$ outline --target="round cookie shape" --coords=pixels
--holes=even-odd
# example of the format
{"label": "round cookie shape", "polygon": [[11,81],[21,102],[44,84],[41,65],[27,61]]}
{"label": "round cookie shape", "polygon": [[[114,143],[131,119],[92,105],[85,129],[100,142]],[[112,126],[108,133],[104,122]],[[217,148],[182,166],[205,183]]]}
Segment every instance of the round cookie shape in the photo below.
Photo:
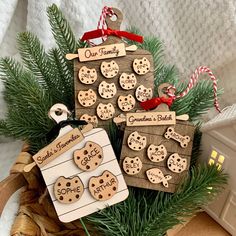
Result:
{"label": "round cookie shape", "polygon": [[158,168],[154,168],[147,170],[146,173],[147,176],[149,181],[154,184],[157,184],[162,183],[164,187],[168,188],[169,184],[168,181],[173,178],[171,177],[173,176],[169,175],[164,176],[163,172]]}
{"label": "round cookie shape", "polygon": [[150,70],[150,64],[149,60],[145,57],[144,57],[140,59],[135,59],[133,62],[133,68],[136,73],[140,75],[143,75],[149,72]]}
{"label": "round cookie shape", "polygon": [[96,100],[97,100],[97,96],[95,92],[91,89],[89,89],[86,91],[87,90],[83,91],[84,90],[79,91],[78,96],[78,100],[81,105],[85,107],[89,107],[95,104]]}
{"label": "round cookie shape", "polygon": [[127,90],[134,89],[136,85],[137,81],[136,76],[135,77],[134,73],[129,74],[125,73],[122,73],[119,79],[119,81],[121,88],[124,88],[122,89]]}
{"label": "round cookie shape", "polygon": [[97,127],[98,123],[98,119],[96,115],[91,116],[87,114],[83,114],[80,118],[80,120],[83,120],[87,122],[88,123],[90,123],[94,126],[92,127]]}
{"label": "round cookie shape", "polygon": [[147,155],[149,159],[153,162],[159,162],[165,160],[165,159],[167,156],[167,151],[164,145],[162,144],[157,146],[153,144],[152,144],[148,147],[147,151]]}
{"label": "round cookie shape", "polygon": [[102,120],[107,120],[113,118],[114,114],[115,114],[115,110],[114,106],[110,103],[107,104],[99,103],[96,109],[98,117]]}
{"label": "round cookie shape", "polygon": [[78,75],[78,77],[81,83],[86,84],[93,84],[97,79],[97,73],[95,69],[95,68],[90,69],[85,66],[84,66],[80,68]]}
{"label": "round cookie shape", "polygon": [[146,137],[141,135],[136,131],[133,132],[129,135],[127,140],[129,148],[135,151],[139,151],[145,148],[147,143],[147,139]]}
{"label": "round cookie shape", "polygon": [[135,106],[135,104],[136,102],[134,97],[130,94],[126,96],[119,96],[118,99],[118,107],[123,111],[128,111],[132,110]]}
{"label": "round cookie shape", "polygon": [[174,154],[170,155],[167,161],[167,166],[172,172],[176,173],[180,173],[186,170],[187,168],[187,159],[185,158],[181,158],[178,153],[172,153]]}
{"label": "round cookie shape", "polygon": [[114,175],[110,172],[107,169],[106,172],[105,170],[101,176],[93,177],[91,177],[89,181],[89,190],[94,199],[101,201],[107,200],[111,198],[117,193],[118,187],[118,181],[115,175]]}
{"label": "round cookie shape", "polygon": [[98,90],[98,92],[102,98],[106,99],[110,99],[110,98],[114,97],[117,92],[116,86],[115,83],[107,83],[106,81],[102,81],[99,85]]}
{"label": "round cookie shape", "polygon": [[63,176],[62,176],[58,178],[54,185],[54,194],[57,200],[62,203],[65,204],[70,204],[75,202],[79,200],[83,194],[84,190],[84,187],[82,182],[78,176],[74,176],[73,178],[66,178]]}
{"label": "round cookie shape", "polygon": [[153,97],[153,93],[152,88],[146,88],[145,86],[141,85],[138,87],[137,88],[135,92],[136,99],[141,102],[147,101],[148,100],[152,98]]}
{"label": "round cookie shape", "polygon": [[100,67],[102,75],[106,78],[112,78],[116,76],[118,74],[119,68],[118,64],[113,60],[109,62],[102,61],[104,62],[101,63],[101,67]]}
{"label": "round cookie shape", "polygon": [[102,147],[98,144],[91,141],[88,141],[83,148],[79,149],[74,152],[74,161],[75,163],[81,170],[86,171],[90,171],[94,170],[99,167],[103,159],[103,152]]}
{"label": "round cookie shape", "polygon": [[141,171],[142,167],[142,163],[139,157],[137,156],[132,158],[130,157],[125,157],[123,161],[123,170],[129,175],[135,175],[139,173]]}

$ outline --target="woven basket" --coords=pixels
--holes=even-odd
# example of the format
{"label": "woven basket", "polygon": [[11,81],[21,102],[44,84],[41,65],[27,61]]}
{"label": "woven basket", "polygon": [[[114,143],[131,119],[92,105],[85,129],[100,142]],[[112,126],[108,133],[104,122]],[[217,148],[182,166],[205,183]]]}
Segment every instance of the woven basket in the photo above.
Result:
{"label": "woven basket", "polygon": [[[19,205],[19,210],[11,229],[11,236],[39,236],[68,236],[81,236],[86,235],[79,219],[70,223],[63,223],[59,221],[55,211],[43,179],[38,168],[34,168],[28,173],[23,172],[24,166],[32,162],[31,155],[27,151],[28,147],[25,145],[12,168],[11,167],[10,175],[0,183],[0,214],[1,214],[5,205],[12,194],[20,188],[22,188]],[[93,235],[98,235],[98,233],[94,231],[92,225],[85,224],[92,236]]]}

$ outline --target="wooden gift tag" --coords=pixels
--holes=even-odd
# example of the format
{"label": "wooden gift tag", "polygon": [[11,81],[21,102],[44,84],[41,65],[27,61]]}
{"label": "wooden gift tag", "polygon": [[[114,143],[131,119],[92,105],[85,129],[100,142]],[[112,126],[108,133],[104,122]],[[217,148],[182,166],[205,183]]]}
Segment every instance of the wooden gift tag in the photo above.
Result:
{"label": "wooden gift tag", "polygon": [[[131,113],[127,113],[125,117],[118,117],[117,120],[119,119],[127,122],[125,129],[121,153],[120,166],[122,167],[127,185],[143,188],[163,191],[168,192],[175,192],[176,189],[181,180],[186,174],[189,168],[191,157],[193,140],[195,127],[187,121],[176,120],[175,112],[171,112],[166,104],[161,104],[158,108],[153,111],[147,112]],[[134,174],[127,172],[127,168],[125,164],[128,156],[130,161],[134,158],[138,157],[142,163],[142,167],[138,173],[136,170]],[[165,133],[167,132],[169,127],[173,128],[174,132],[183,136],[189,136],[188,145],[183,147],[170,135],[165,137]],[[142,137],[146,137],[146,146],[137,151],[137,148],[133,149],[134,146],[139,148],[140,142]],[[163,84],[158,88],[159,96],[167,96],[162,92],[162,88],[170,86],[167,84]],[[135,134],[134,139],[129,143],[132,134]],[[188,118],[185,116],[181,117],[182,118]]]}
{"label": "wooden gift tag", "polygon": [[[128,46],[118,37],[110,35],[108,36],[106,41],[99,45],[94,47],[81,49],[78,50],[78,55],[67,55],[67,58],[71,59],[76,57],[80,57],[74,61],[74,72],[75,94],[75,101],[76,117],[79,118],[84,114],[91,116],[97,115],[98,121],[98,126],[107,126],[109,120],[121,113],[129,111],[133,111],[140,108],[136,95],[141,99],[145,99],[148,95],[150,98],[150,93],[147,94],[143,93],[142,86],[139,93],[135,90],[142,85],[149,89],[153,89],[154,85],[154,78],[153,59],[151,53],[145,50],[139,49],[133,45],[134,46]],[[96,93],[97,97],[96,102],[90,106],[86,107],[78,101],[78,93],[81,91],[86,91],[91,88]],[[83,83],[78,77],[78,74],[81,68],[85,68],[95,69],[97,74],[97,80],[90,84]],[[117,17],[116,21],[112,21],[108,15],[106,18],[107,27],[116,30],[120,30],[120,26],[123,16],[119,9],[113,8],[114,13]],[[142,71],[138,72],[138,67],[134,66],[134,62],[145,62],[145,64],[149,63],[147,67],[143,68],[145,72]],[[108,111],[102,109],[103,115],[99,117],[97,112],[101,115],[100,109],[98,107],[104,108],[108,104],[112,104],[112,111],[107,115]],[[114,88],[101,88],[106,83],[114,83]],[[118,70],[111,70],[114,61],[118,67]],[[118,100],[119,96],[121,100],[118,106]],[[126,103],[125,98],[130,100]]]}
{"label": "wooden gift tag", "polygon": [[[60,221],[65,222],[70,222],[117,203],[125,200],[128,196],[128,190],[114,152],[107,134],[105,130],[101,128],[95,128],[83,134],[83,138],[79,142],[62,153],[55,158],[51,159],[49,163],[40,168],[51,198]],[[111,193],[108,191],[111,196],[98,200],[90,193],[89,184],[90,179],[99,177],[106,171],[110,172],[115,179],[116,190]],[[84,157],[82,161],[88,163],[89,155],[93,155],[95,158],[93,163],[100,161],[96,167],[92,166],[90,168],[94,170],[87,171],[86,165],[75,163],[74,158],[82,149]],[[63,137],[74,130],[71,126],[67,125],[61,129],[58,137],[53,143],[58,141]],[[50,116],[57,122],[67,119],[67,114],[63,111],[61,115],[57,115],[54,108],[54,113]],[[102,186],[97,183],[97,188],[102,188]],[[69,191],[70,195],[65,195],[64,193]],[[85,166],[85,169],[78,167]],[[100,154],[104,156],[100,159]]]}

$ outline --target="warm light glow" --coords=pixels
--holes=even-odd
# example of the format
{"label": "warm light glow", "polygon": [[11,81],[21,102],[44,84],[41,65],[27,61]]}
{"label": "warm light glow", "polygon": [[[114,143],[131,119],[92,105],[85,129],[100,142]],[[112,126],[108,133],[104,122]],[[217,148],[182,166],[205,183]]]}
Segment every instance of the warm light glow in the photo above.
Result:
{"label": "warm light glow", "polygon": [[222,165],[218,163],[215,165],[219,168],[216,169],[221,170],[222,166]]}
{"label": "warm light glow", "polygon": [[218,162],[222,164],[224,163],[225,157],[222,155],[220,155],[218,159]]}
{"label": "warm light glow", "polygon": [[212,165],[216,162],[212,159],[209,159],[209,160],[208,164],[211,165]]}
{"label": "warm light glow", "polygon": [[217,151],[213,150],[212,149],[211,157],[215,159],[216,158],[218,154]]}

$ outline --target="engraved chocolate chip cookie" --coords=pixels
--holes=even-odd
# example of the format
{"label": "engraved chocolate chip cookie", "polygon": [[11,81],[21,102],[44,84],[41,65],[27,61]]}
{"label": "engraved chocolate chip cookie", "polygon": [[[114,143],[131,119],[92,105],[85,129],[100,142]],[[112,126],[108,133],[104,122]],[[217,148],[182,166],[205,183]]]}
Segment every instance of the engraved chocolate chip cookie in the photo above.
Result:
{"label": "engraved chocolate chip cookie", "polygon": [[154,184],[157,184],[162,183],[164,187],[168,188],[169,184],[168,181],[173,178],[172,177],[171,175],[165,175],[165,177],[163,173],[160,169],[156,168],[154,168],[147,170],[146,173],[147,176],[149,181]]}
{"label": "engraved chocolate chip cookie", "polygon": [[132,132],[129,136],[127,141],[128,143],[129,148],[133,149],[131,150],[139,151],[145,148],[147,143],[147,139],[146,137],[141,135],[136,131],[134,132]]}
{"label": "engraved chocolate chip cookie", "polygon": [[111,198],[117,193],[118,187],[118,181],[115,175],[114,175],[110,172],[107,170],[103,172],[103,173],[101,176],[95,177],[90,178],[89,183],[89,190],[92,196],[97,200],[102,201],[107,200]]}
{"label": "engraved chocolate chip cookie", "polygon": [[135,98],[130,94],[126,96],[119,96],[118,99],[118,104],[119,108],[123,111],[128,111],[132,110],[135,106]]}
{"label": "engraved chocolate chip cookie", "polygon": [[176,173],[180,173],[187,169],[187,159],[185,158],[181,158],[178,153],[172,153],[174,154],[170,155],[167,161],[167,166],[171,171]]}
{"label": "engraved chocolate chip cookie", "polygon": [[62,203],[67,204],[73,203],[79,200],[81,197],[84,191],[84,187],[82,182],[78,176],[77,176],[70,178],[66,178],[62,176],[58,178],[54,185],[54,193],[57,200]]}
{"label": "engraved chocolate chip cookie", "polygon": [[119,68],[118,64],[113,60],[109,62],[107,62],[103,61],[101,64],[101,72],[104,77],[108,78],[112,78],[116,76],[118,74]]}
{"label": "engraved chocolate chip cookie", "polygon": [[123,161],[123,170],[129,175],[135,175],[139,173],[142,168],[142,163],[139,157],[137,156],[132,158],[130,157],[125,157],[125,159]]}
{"label": "engraved chocolate chip cookie", "polygon": [[78,100],[81,105],[85,107],[89,107],[93,105],[93,103],[94,105],[97,99],[97,96],[95,92],[91,89],[90,89],[86,91],[81,90],[80,92],[79,90],[78,96]]}
{"label": "engraved chocolate chip cookie", "polygon": [[153,144],[152,144],[148,147],[147,151],[147,155],[149,159],[153,162],[159,162],[165,160],[165,159],[167,155],[167,151],[164,145],[162,144],[157,146]]}
{"label": "engraved chocolate chip cookie", "polygon": [[114,106],[110,103],[106,104],[100,103],[100,105],[99,103],[97,107],[96,111],[97,109],[97,114],[100,119],[103,120],[107,120],[113,118],[114,114],[115,114],[115,110]]}
{"label": "engraved chocolate chip cookie", "polygon": [[98,144],[91,141],[89,141],[85,144],[84,148],[79,149],[74,152],[74,161],[77,166],[81,169],[85,171],[91,171],[96,169],[101,163],[103,159],[103,152],[102,147]]}
{"label": "engraved chocolate chip cookie", "polygon": [[135,59],[133,62],[133,68],[136,73],[140,75],[143,75],[149,72],[150,70],[150,64],[149,60],[145,57],[141,58],[143,59]]}
{"label": "engraved chocolate chip cookie", "polygon": [[117,92],[116,86],[115,83],[108,83],[104,81],[103,81],[99,84],[98,91],[99,93],[102,98],[109,99],[113,97],[114,97]]}
{"label": "engraved chocolate chip cookie", "polygon": [[120,86],[125,90],[127,90],[134,89],[136,85],[137,81],[136,76],[135,77],[134,73],[129,74],[125,73],[122,73],[119,79]]}
{"label": "engraved chocolate chip cookie", "polygon": [[94,126],[92,127],[97,127],[98,123],[98,119],[96,115],[92,116],[91,116],[87,114],[83,114],[80,118],[80,120],[83,120],[87,122],[88,123],[90,123]]}
{"label": "engraved chocolate chip cookie", "polygon": [[135,95],[138,101],[143,102],[148,100],[152,98],[153,95],[152,88],[146,88],[145,86],[141,85],[136,89],[135,94]]}
{"label": "engraved chocolate chip cookie", "polygon": [[97,73],[95,69],[94,68],[90,69],[85,66],[84,66],[80,68],[78,75],[78,77],[81,83],[86,84],[93,84],[97,79]]}

